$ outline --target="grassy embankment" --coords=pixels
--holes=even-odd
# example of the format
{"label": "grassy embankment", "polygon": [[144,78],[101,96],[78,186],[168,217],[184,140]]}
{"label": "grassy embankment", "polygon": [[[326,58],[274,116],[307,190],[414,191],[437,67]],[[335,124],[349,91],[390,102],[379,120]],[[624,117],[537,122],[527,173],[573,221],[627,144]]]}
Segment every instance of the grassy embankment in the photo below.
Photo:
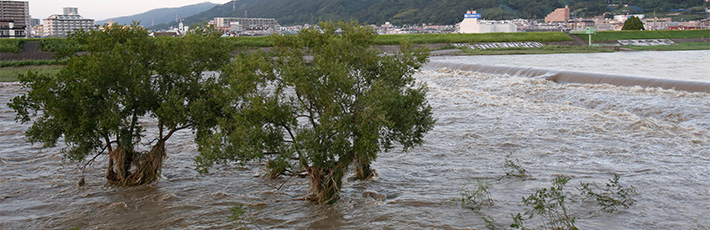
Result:
{"label": "grassy embankment", "polygon": [[495,33],[473,34],[414,34],[392,35],[381,35],[376,37],[375,42],[378,45],[397,45],[406,42],[414,44],[450,43],[466,43],[489,42],[544,42],[549,42],[570,41],[573,39],[561,32],[520,32],[516,33]]}
{"label": "grassy embankment", "polygon": [[74,42],[65,38],[45,38],[41,39],[33,38],[25,39],[19,38],[21,39],[0,39],[0,52],[13,53],[17,53],[21,51],[24,42],[33,41],[40,41],[40,51],[51,52],[58,52],[58,51],[74,47],[76,48],[80,48],[77,43]]}
{"label": "grassy embankment", "polygon": [[19,74],[25,74],[29,71],[35,71],[41,74],[55,75],[63,66],[66,62],[66,60],[22,60],[18,61],[0,61],[0,82],[8,82],[17,81]]}
{"label": "grassy embankment", "polygon": [[[561,32],[520,32],[518,33],[497,33],[475,34],[413,34],[391,35],[378,35],[375,40],[375,45],[396,45],[404,43],[416,44],[451,43],[507,42],[520,42],[535,41],[544,43],[549,42],[560,42],[572,40],[569,36]],[[605,31],[597,32],[593,37],[593,42],[607,42],[628,39],[671,39],[704,38],[710,37],[710,30],[677,30],[675,31]],[[578,46],[565,46],[553,45],[540,48],[508,48],[481,50],[465,49],[468,54],[482,55],[501,54],[534,54],[567,53],[613,52],[610,48]],[[641,50],[687,50],[710,49],[710,44],[706,42],[679,42],[674,45],[666,46],[627,46],[626,48]],[[228,39],[231,46],[236,49],[243,48],[270,47],[272,43],[269,37],[233,37]],[[586,40],[588,36],[579,36]]]}
{"label": "grassy embankment", "polygon": [[21,46],[24,41],[23,39],[0,39],[0,52],[17,53],[21,48]]}
{"label": "grassy embankment", "polygon": [[[599,31],[595,33],[592,37],[593,42],[613,41],[631,39],[676,39],[699,38],[706,38],[710,37],[710,30],[648,30],[644,31]],[[581,36],[583,39],[588,40],[588,36]]]}
{"label": "grassy embankment", "polygon": [[590,47],[586,46],[562,46],[554,45],[552,46],[544,46],[540,48],[511,48],[489,49],[484,50],[478,49],[463,49],[467,54],[478,55],[503,55],[526,54],[544,54],[567,53],[588,53],[611,52],[614,50],[607,48],[595,46]]}
{"label": "grassy embankment", "polygon": [[52,75],[56,75],[63,66],[64,65],[43,65],[39,66],[32,66],[10,67],[4,67],[0,68],[0,82],[11,82],[18,81],[18,76],[21,74],[27,74],[28,71],[32,71],[41,74]]}
{"label": "grassy embankment", "polygon": [[[378,35],[375,40],[375,45],[396,45],[404,43],[416,44],[451,43],[507,42],[524,42],[533,41],[545,43],[550,42],[572,41],[570,37],[560,32],[520,32],[516,33],[457,34],[414,34],[392,35]],[[675,39],[706,38],[710,37],[710,30],[687,30],[665,31],[653,30],[655,31],[601,31],[592,36],[593,42],[608,42],[627,39]],[[66,61],[46,60],[33,60],[31,61],[0,61],[0,81],[16,81],[18,73],[25,73],[30,70],[48,74],[55,74]],[[482,50],[464,49],[469,54],[481,55],[502,54],[533,54],[607,52],[612,50],[600,47],[572,46],[545,46],[541,48],[507,48]],[[18,53],[21,49],[23,42],[40,40],[40,51],[57,52],[70,48],[82,49],[77,44],[63,38],[47,38],[43,39],[0,39],[0,52]],[[232,49],[246,49],[272,46],[271,37],[231,37],[225,38]],[[638,50],[695,50],[710,49],[710,42],[679,42],[674,45],[656,46],[626,46],[626,48]],[[579,36],[586,40],[588,36]]]}
{"label": "grassy embankment", "polygon": [[[8,82],[17,81],[20,74],[25,74],[29,71],[33,71],[41,74],[56,75],[66,62],[66,59],[60,60],[50,59],[48,60],[0,60],[0,82]],[[20,51],[23,43],[29,41],[40,41],[39,51],[48,52],[58,52],[70,48],[79,48],[77,44],[67,39],[61,38],[47,38],[43,39],[0,39],[0,52],[16,53]]]}
{"label": "grassy embankment", "polygon": [[[465,43],[488,42],[518,42],[533,41],[544,42],[567,41],[573,40],[568,36],[560,32],[532,32],[524,33],[498,33],[476,34],[409,34],[387,35],[378,35],[375,39],[375,45],[398,45],[403,43],[418,44],[449,43]],[[246,48],[269,47],[273,45],[270,37],[228,37],[227,40],[231,47],[236,49],[241,48]]]}
{"label": "grassy embankment", "polygon": [[[710,30],[648,30],[646,31],[601,31],[592,36],[593,42],[606,42],[622,40],[641,39],[677,39],[710,38]],[[650,50],[661,51],[684,50],[706,50],[710,49],[710,42],[677,42],[676,44],[670,45],[648,46],[626,46],[626,48],[637,50]],[[581,36],[583,39],[588,40],[588,36]]]}
{"label": "grassy embankment", "polygon": [[628,48],[641,51],[667,51],[690,50],[710,50],[710,42],[680,42],[672,45],[647,46],[637,46],[633,45],[625,46]]}

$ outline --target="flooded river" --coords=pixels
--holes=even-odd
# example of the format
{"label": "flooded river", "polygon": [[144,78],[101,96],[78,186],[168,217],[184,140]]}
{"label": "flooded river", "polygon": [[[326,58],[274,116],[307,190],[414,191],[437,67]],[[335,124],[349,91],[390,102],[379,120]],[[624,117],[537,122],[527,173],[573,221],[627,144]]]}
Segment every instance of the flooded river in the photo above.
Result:
{"label": "flooded river", "polygon": [[[438,121],[423,145],[408,152],[395,151],[381,154],[373,166],[380,175],[369,181],[345,180],[341,200],[333,206],[314,205],[301,199],[307,194],[308,181],[303,178],[269,180],[260,163],[219,165],[211,169],[209,174],[199,175],[194,169],[192,158],[198,153],[191,132],[185,130],[169,140],[162,181],[151,185],[127,188],[107,186],[103,177],[107,159],[101,157],[82,172],[75,163],[63,161],[58,148],[41,149],[24,142],[23,133],[27,126],[13,122],[14,114],[6,102],[24,91],[15,83],[0,83],[0,229],[74,228],[95,229],[236,228],[229,220],[230,208],[239,203],[249,206],[248,228],[277,229],[378,229],[485,228],[481,217],[491,217],[503,228],[512,222],[510,215],[524,211],[520,198],[548,186],[556,175],[573,177],[566,189],[572,200],[581,200],[577,188],[580,182],[593,182],[602,185],[615,174],[621,175],[621,185],[633,185],[639,192],[633,205],[614,214],[604,212],[593,202],[574,202],[570,207],[580,229],[683,229],[710,228],[710,94],[637,87],[624,87],[605,85],[559,84],[547,80],[439,69],[422,71],[416,78],[429,86],[429,100]],[[493,203],[477,212],[464,208],[457,201],[463,188],[475,188],[477,181],[490,183]],[[506,156],[517,161],[532,175],[532,179],[504,178]],[[535,56],[540,63],[560,55]],[[664,54],[635,52],[638,56],[678,54],[674,52]],[[81,187],[76,184],[84,176],[87,184]]]}

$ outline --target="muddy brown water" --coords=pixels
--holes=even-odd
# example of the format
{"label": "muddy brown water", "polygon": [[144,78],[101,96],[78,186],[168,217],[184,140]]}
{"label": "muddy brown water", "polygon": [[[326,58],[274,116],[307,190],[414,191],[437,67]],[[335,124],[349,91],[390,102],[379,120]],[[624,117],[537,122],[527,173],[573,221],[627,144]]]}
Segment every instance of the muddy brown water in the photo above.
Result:
{"label": "muddy brown water", "polygon": [[[250,207],[249,227],[267,229],[378,229],[485,228],[481,217],[491,217],[503,227],[512,223],[510,214],[524,211],[520,198],[549,185],[556,174],[573,177],[566,189],[572,199],[580,200],[576,188],[580,182],[593,182],[602,185],[616,173],[621,175],[621,185],[634,185],[640,193],[631,207],[612,214],[604,213],[593,202],[581,201],[569,204],[580,229],[689,229],[710,227],[710,98],[710,94],[650,88],[603,85],[561,84],[539,79],[438,69],[424,71],[415,77],[429,87],[429,99],[438,120],[434,130],[427,134],[425,144],[408,152],[395,151],[381,154],[373,166],[379,175],[371,181],[345,180],[341,201],[334,205],[315,205],[301,200],[307,193],[308,180],[301,178],[269,180],[260,163],[216,165],[205,176],[195,172],[192,159],[197,153],[191,131],[183,131],[169,140],[167,148],[169,158],[165,161],[162,180],[152,185],[124,188],[107,186],[103,177],[106,159],[101,157],[82,174],[75,163],[63,161],[59,147],[43,149],[25,142],[23,133],[27,126],[13,122],[14,115],[5,102],[25,91],[16,83],[0,83],[0,225],[0,229],[72,228],[101,229],[221,229],[238,227],[229,221],[230,208],[240,202]],[[494,205],[476,212],[463,208],[456,201],[462,188],[473,188],[478,181],[489,182]],[[504,162],[508,154],[532,175],[532,179],[501,178],[505,173]],[[80,188],[75,184],[84,176],[87,184]]]}

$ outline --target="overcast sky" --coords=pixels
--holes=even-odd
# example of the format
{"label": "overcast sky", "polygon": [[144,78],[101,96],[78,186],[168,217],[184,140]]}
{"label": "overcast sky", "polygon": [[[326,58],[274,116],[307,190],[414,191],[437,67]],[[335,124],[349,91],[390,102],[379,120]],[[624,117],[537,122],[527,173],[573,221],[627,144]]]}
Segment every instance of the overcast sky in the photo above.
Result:
{"label": "overcast sky", "polygon": [[44,19],[53,14],[62,14],[64,7],[77,7],[80,15],[85,18],[100,20],[117,17],[137,14],[154,9],[160,8],[177,7],[205,2],[209,2],[222,4],[230,1],[228,0],[23,0],[29,2],[30,14],[32,18]]}

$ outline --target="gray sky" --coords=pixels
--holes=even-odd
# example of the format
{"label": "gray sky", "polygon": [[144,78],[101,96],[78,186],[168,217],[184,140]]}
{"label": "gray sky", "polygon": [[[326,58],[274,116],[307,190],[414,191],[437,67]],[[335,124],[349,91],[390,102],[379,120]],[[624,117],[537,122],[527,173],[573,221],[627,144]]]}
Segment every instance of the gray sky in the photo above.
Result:
{"label": "gray sky", "polygon": [[64,7],[77,7],[80,15],[86,18],[101,20],[109,18],[132,15],[159,8],[177,7],[205,2],[210,2],[220,4],[228,2],[230,0],[21,0],[29,2],[30,14],[32,18],[44,19],[53,14],[61,14]]}

